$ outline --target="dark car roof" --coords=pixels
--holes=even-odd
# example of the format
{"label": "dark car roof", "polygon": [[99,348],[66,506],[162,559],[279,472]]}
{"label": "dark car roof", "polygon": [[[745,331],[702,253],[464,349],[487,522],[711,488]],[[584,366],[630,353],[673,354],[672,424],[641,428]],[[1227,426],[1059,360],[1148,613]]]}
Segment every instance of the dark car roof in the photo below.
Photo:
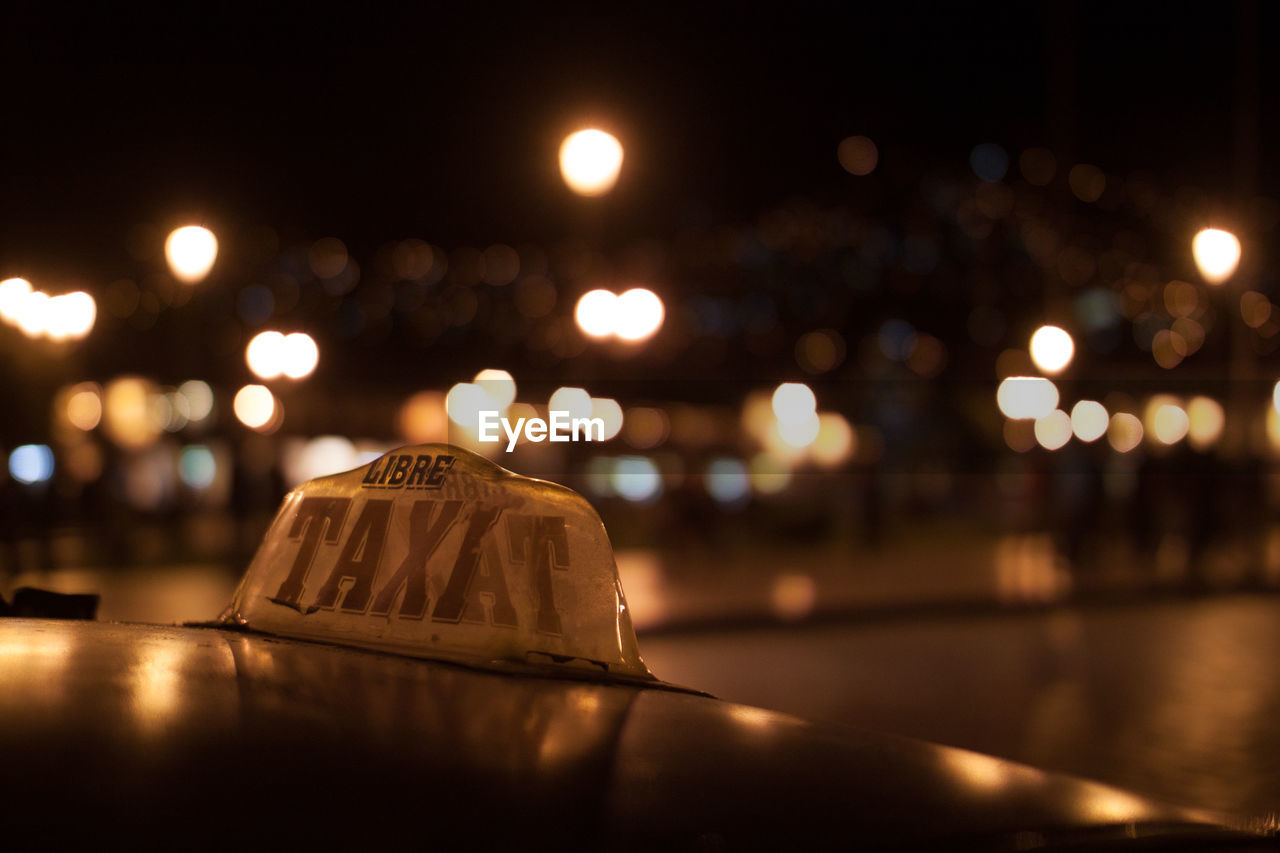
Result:
{"label": "dark car roof", "polygon": [[1209,816],[1151,803],[1119,791],[959,750],[828,726],[670,689],[488,673],[456,665],[229,630],[15,619],[0,621],[0,762],[6,837],[57,847],[127,842],[132,846],[373,849],[393,844],[454,849],[515,847],[716,849],[909,845],[941,840],[1006,842],[1186,830]]}

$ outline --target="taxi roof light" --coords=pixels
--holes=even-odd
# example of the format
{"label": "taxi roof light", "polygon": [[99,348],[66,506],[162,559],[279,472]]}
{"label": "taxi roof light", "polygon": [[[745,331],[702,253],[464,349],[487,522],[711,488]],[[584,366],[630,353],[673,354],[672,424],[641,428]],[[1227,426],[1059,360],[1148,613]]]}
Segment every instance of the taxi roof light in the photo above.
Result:
{"label": "taxi roof light", "polygon": [[221,622],[264,632],[495,668],[594,673],[627,679],[655,680],[642,661],[608,538],[599,516],[584,498],[562,486],[517,475],[468,450],[442,444],[423,444],[394,450],[354,470],[305,482],[287,495]]}

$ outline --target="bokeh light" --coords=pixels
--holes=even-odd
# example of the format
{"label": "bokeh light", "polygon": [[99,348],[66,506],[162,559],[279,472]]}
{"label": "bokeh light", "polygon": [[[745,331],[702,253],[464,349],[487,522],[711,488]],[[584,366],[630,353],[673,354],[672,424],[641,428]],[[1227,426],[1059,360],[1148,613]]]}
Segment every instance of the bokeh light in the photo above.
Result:
{"label": "bokeh light", "polygon": [[660,473],[655,463],[646,457],[632,456],[622,456],[615,460],[609,479],[610,485],[615,493],[626,500],[637,503],[647,503],[656,499],[662,493],[662,482]]}
{"label": "bokeh light", "polygon": [[109,439],[119,446],[128,449],[141,449],[154,443],[163,430],[167,416],[162,419],[157,417],[156,407],[152,405],[152,400],[160,393],[158,388],[147,379],[133,376],[123,376],[108,382],[103,393],[103,428]]}
{"label": "bokeh light", "polygon": [[285,480],[292,485],[313,479],[354,469],[363,463],[360,452],[350,440],[343,436],[323,435],[305,442],[286,458],[284,468]]}
{"label": "bokeh light", "polygon": [[8,462],[9,472],[15,480],[28,485],[46,482],[54,475],[54,454],[49,446],[42,444],[28,444],[17,447],[11,452]]}
{"label": "bokeh light", "polygon": [[591,417],[593,407],[591,398],[585,389],[574,387],[561,387],[551,394],[548,404],[549,411],[560,411],[567,412],[570,419]]}
{"label": "bokeh light", "polygon": [[783,493],[791,483],[793,475],[791,466],[787,460],[765,450],[752,457],[749,467],[752,488],[760,495],[773,495]]}
{"label": "bokeh light", "polygon": [[1115,451],[1122,453],[1126,453],[1138,447],[1141,443],[1144,436],[1142,421],[1135,415],[1125,412],[1119,412],[1112,416],[1108,430],[1108,442]]}
{"label": "bokeh light", "polygon": [[1032,360],[1039,369],[1050,374],[1057,374],[1069,365],[1074,355],[1074,343],[1070,334],[1060,327],[1046,324],[1035,331],[1030,341],[1029,349]]}
{"label": "bokeh light", "polygon": [[1190,426],[1188,414],[1181,406],[1173,403],[1167,403],[1157,407],[1151,419],[1151,433],[1158,442],[1167,445],[1172,445],[1182,440],[1188,433]]}
{"label": "bokeh light", "polygon": [[422,391],[411,396],[401,408],[399,418],[400,433],[406,441],[413,444],[447,441],[449,416],[446,411],[445,395],[437,391]]}
{"label": "bokeh light", "polygon": [[1092,442],[1102,437],[1107,431],[1109,423],[1109,418],[1107,410],[1101,403],[1091,400],[1081,400],[1074,405],[1071,412],[1071,419],[1072,431],[1079,440],[1086,442]]}
{"label": "bokeh light", "polygon": [[1193,239],[1192,247],[1194,260],[1203,278],[1210,284],[1220,284],[1230,279],[1237,269],[1241,256],[1241,244],[1235,235],[1222,229],[1208,228],[1197,233]]}
{"label": "bokeh light", "polygon": [[90,294],[82,291],[76,291],[71,293],[50,297],[45,305],[43,318],[44,334],[52,340],[80,339],[86,336],[93,328],[97,313],[96,302]]}
{"label": "bokeh light", "polygon": [[251,384],[240,388],[233,400],[233,411],[240,422],[251,429],[260,430],[268,429],[276,419],[278,406],[276,399],[270,390],[263,385]]}
{"label": "bokeh light", "polygon": [[777,617],[786,621],[795,621],[808,616],[813,610],[817,602],[817,584],[810,575],[798,573],[785,573],[777,576],[773,583],[770,596],[772,610]]}
{"label": "bokeh light", "polygon": [[102,413],[102,401],[97,387],[91,383],[87,383],[74,389],[67,399],[65,411],[67,421],[78,430],[87,431],[95,429],[101,421]]}
{"label": "bokeh light", "polygon": [[817,465],[824,467],[836,467],[848,461],[856,447],[855,431],[842,414],[834,412],[823,412],[818,415],[819,426],[818,432],[809,449],[810,456]]}
{"label": "bokeh light", "polygon": [[445,405],[448,418],[455,424],[466,429],[475,429],[479,425],[479,412],[492,409],[493,404],[485,390],[475,383],[458,383],[451,387],[445,398]]}
{"label": "bokeh light", "polygon": [[774,428],[777,436],[787,447],[798,450],[810,447],[817,439],[821,429],[821,422],[819,416],[814,412],[810,412],[797,418],[789,420],[778,420]]}
{"label": "bokeh light", "polygon": [[507,370],[492,368],[488,368],[478,372],[474,378],[474,383],[482,388],[492,403],[491,410],[504,411],[514,402],[517,391],[517,386],[511,374]]}
{"label": "bokeh light", "polygon": [[565,138],[559,150],[559,160],[562,177],[570,189],[579,195],[591,197],[604,195],[614,188],[620,173],[624,155],[622,146],[616,137],[604,131],[592,128],[578,131]]}
{"label": "bokeh light", "polygon": [[624,414],[621,406],[616,400],[609,398],[598,398],[592,397],[590,417],[600,419],[604,422],[603,440],[610,440],[617,436],[624,426]]}
{"label": "bokeh light", "polygon": [[49,312],[48,307],[51,297],[42,291],[33,291],[23,299],[16,320],[18,328],[29,338],[34,338],[44,335],[48,329]]}
{"label": "bokeh light", "polygon": [[711,461],[706,471],[705,482],[708,493],[720,504],[730,506],[741,506],[750,498],[750,483],[747,467],[742,461],[734,458],[721,457]]}
{"label": "bokeh light", "polygon": [[805,334],[798,339],[795,349],[796,363],[809,374],[820,374],[833,369],[843,362],[846,354],[844,338],[834,329],[820,329]]}
{"label": "bokeh light", "polygon": [[997,404],[1001,412],[1007,417],[1013,419],[1037,419],[1047,415],[1056,409],[1059,401],[1059,392],[1053,382],[1043,377],[1010,376],[1002,381],[997,390]]}
{"label": "bokeh light", "polygon": [[180,455],[178,469],[181,480],[188,488],[198,491],[208,488],[213,483],[217,473],[217,465],[213,452],[206,445],[191,445],[183,448]]}
{"label": "bokeh light", "polygon": [[851,136],[842,140],[838,146],[837,155],[840,165],[849,173],[858,176],[864,176],[869,174],[876,168],[878,161],[878,149],[872,140],[864,136]]}
{"label": "bokeh light", "polygon": [[26,299],[33,291],[32,285],[26,280],[22,278],[11,278],[0,282],[0,318],[9,323],[16,324],[21,313],[23,305]]}
{"label": "bokeh light", "polygon": [[645,406],[627,408],[623,423],[623,438],[631,447],[641,450],[653,448],[663,443],[669,435],[670,425],[668,416],[662,409]]}
{"label": "bokeh light", "polygon": [[596,289],[584,294],[578,301],[575,311],[575,321],[584,334],[594,338],[604,338],[613,334],[617,326],[618,304],[618,297],[610,291],[603,289]]}
{"label": "bokeh light", "polygon": [[206,382],[199,380],[189,380],[182,383],[177,389],[179,394],[186,400],[187,408],[187,416],[191,423],[202,423],[213,413],[214,395],[212,390]]}
{"label": "bokeh light", "polygon": [[665,313],[664,305],[656,294],[645,288],[632,288],[621,294],[617,299],[614,321],[614,334],[624,341],[635,342],[644,340],[654,335],[662,326]]}
{"label": "bokeh light", "polygon": [[1056,450],[1066,445],[1073,435],[1072,418],[1065,412],[1061,410],[1055,410],[1047,415],[1036,420],[1034,430],[1036,441],[1047,450]]}
{"label": "bokeh light", "polygon": [[170,269],[174,277],[185,283],[195,283],[204,279],[210,272],[216,259],[218,250],[218,242],[213,232],[202,226],[190,225],[178,228],[170,233],[165,244],[165,255]]}
{"label": "bokeh light", "polygon": [[1205,450],[1213,446],[1222,435],[1225,424],[1225,414],[1222,405],[1212,398],[1201,396],[1195,396],[1189,402],[1186,409],[1188,420],[1187,438],[1192,447],[1198,450]]}
{"label": "bokeh light", "polygon": [[297,332],[286,335],[278,331],[271,330],[262,332],[252,338],[246,348],[245,353],[246,362],[251,371],[260,379],[269,380],[283,376],[293,379],[301,379],[310,375],[318,365],[319,353],[318,346],[309,334]]}
{"label": "bokeh light", "polygon": [[282,368],[283,374],[290,379],[301,379],[310,375],[317,368],[319,357],[318,346],[310,335],[300,332],[294,332],[285,336],[283,341]]}
{"label": "bokeh light", "polygon": [[278,377],[284,372],[285,344],[285,337],[280,331],[264,331],[254,336],[246,347],[245,355],[247,366],[260,379],[273,379]]}
{"label": "bokeh light", "polygon": [[812,418],[816,418],[816,398],[813,391],[804,383],[787,382],[779,385],[775,390],[771,399],[771,407],[775,418],[781,423],[795,423],[806,422]]}

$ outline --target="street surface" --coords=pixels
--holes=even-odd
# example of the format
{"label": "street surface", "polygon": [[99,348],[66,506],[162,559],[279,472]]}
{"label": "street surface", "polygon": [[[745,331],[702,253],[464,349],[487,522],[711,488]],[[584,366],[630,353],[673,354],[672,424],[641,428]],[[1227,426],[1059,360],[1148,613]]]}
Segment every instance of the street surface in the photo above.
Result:
{"label": "street surface", "polygon": [[699,688],[728,700],[770,708],[808,718],[897,733],[985,752],[1046,768],[1089,777],[1184,804],[1255,813],[1280,811],[1280,683],[1276,660],[1280,649],[1280,598],[1271,595],[1214,597],[923,618],[907,616],[811,626],[640,637],[642,653],[652,670],[664,680]]}

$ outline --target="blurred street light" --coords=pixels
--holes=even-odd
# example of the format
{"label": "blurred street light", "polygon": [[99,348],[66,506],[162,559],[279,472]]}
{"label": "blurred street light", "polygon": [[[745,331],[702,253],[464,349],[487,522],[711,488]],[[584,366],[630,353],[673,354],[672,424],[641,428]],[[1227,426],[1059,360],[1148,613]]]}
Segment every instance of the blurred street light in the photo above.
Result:
{"label": "blurred street light", "polygon": [[308,334],[297,332],[286,335],[278,331],[264,331],[255,336],[246,347],[245,356],[247,365],[258,378],[268,380],[283,376],[293,379],[301,379],[310,375],[318,365],[319,351],[315,342]]}
{"label": "blurred street light", "polygon": [[1186,437],[1190,427],[1190,422],[1187,412],[1179,405],[1172,403],[1166,403],[1157,408],[1152,417],[1152,426],[1151,433],[1158,442],[1167,445],[1174,445]]}
{"label": "blurred street light", "polygon": [[514,402],[517,391],[517,386],[510,372],[502,369],[486,368],[475,375],[473,382],[483,389],[493,404],[493,408],[499,411],[506,410]]}
{"label": "blurred street light", "polygon": [[1052,381],[1042,377],[1030,377],[1014,376],[1003,379],[997,390],[997,404],[1001,412],[1008,418],[1016,420],[1027,419],[1038,419],[1046,416],[1056,409],[1059,401],[1059,393]]}
{"label": "blurred street light", "polygon": [[252,384],[242,387],[236,394],[233,401],[233,410],[238,420],[246,426],[261,431],[269,428],[277,419],[277,402],[270,390],[261,385]]}
{"label": "blurred street light", "polygon": [[619,141],[609,133],[596,129],[585,129],[569,135],[562,143],[559,153],[559,159],[562,176],[569,188],[577,194],[590,197],[605,195],[613,188],[619,175],[623,159],[623,149]]}
{"label": "blurred street light", "polygon": [[637,343],[652,337],[662,327],[665,317],[665,307],[660,297],[648,288],[632,288],[619,295],[605,289],[591,290],[580,298],[575,309],[575,321],[583,333],[592,338],[603,339],[611,336],[628,343]]}
{"label": "blurred street light", "polygon": [[165,255],[172,274],[178,279],[186,283],[196,283],[205,278],[211,270],[217,255],[218,248],[217,239],[210,230],[201,226],[191,225],[178,228],[169,234],[165,244]]}
{"label": "blurred street light", "polygon": [[809,386],[803,383],[786,382],[779,385],[774,391],[771,401],[774,415],[780,423],[806,423],[816,415],[816,398]]}
{"label": "blurred street light", "polygon": [[315,369],[318,363],[319,354],[318,347],[312,337],[306,333],[296,332],[284,337],[284,347],[283,374],[290,379],[302,379],[310,375]]}
{"label": "blurred street light", "polygon": [[1046,325],[1039,328],[1033,335],[1030,342],[1030,354],[1033,361],[1040,370],[1050,374],[1057,374],[1069,365],[1074,355],[1074,343],[1069,333],[1056,326]]}
{"label": "blurred street light", "polygon": [[1110,420],[1107,410],[1101,403],[1091,400],[1082,400],[1077,402],[1071,411],[1070,415],[1072,430],[1076,437],[1086,443],[1095,441],[1103,436],[1107,431]]}
{"label": "blurred street light", "polygon": [[1203,278],[1209,283],[1215,285],[1222,284],[1232,277],[1238,266],[1241,256],[1241,245],[1236,235],[1224,230],[1211,228],[1202,230],[1194,237],[1192,245],[1193,255],[1197,266]]}
{"label": "blurred street light", "polygon": [[616,326],[617,308],[617,295],[603,288],[587,292],[579,299],[575,311],[575,319],[582,332],[592,338],[605,338],[613,334]]}
{"label": "blurred street light", "polygon": [[32,285],[23,278],[11,278],[0,282],[0,318],[7,322],[16,324],[21,314],[23,305],[26,299],[33,291]]}
{"label": "blurred street light", "polygon": [[616,317],[615,334],[624,341],[635,342],[647,339],[656,333],[663,325],[665,310],[662,301],[656,294],[646,288],[633,288],[618,296]]}
{"label": "blurred street light", "polygon": [[1069,442],[1073,434],[1072,418],[1065,412],[1058,408],[1046,415],[1034,421],[1034,434],[1037,442],[1044,448],[1051,451],[1059,449]]}

